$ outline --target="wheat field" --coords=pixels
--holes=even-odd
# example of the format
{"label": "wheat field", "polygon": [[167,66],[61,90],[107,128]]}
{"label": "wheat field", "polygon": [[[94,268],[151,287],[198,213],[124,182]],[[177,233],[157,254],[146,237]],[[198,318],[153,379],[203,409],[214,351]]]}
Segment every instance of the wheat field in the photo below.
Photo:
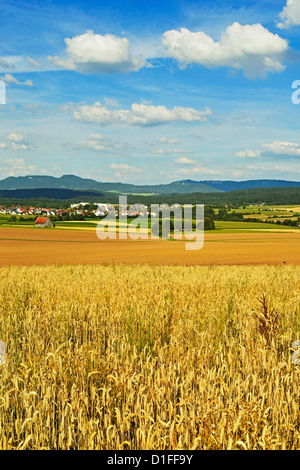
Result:
{"label": "wheat field", "polygon": [[125,450],[244,449],[300,449],[299,412],[300,388],[299,366],[293,360],[292,342],[300,338],[300,266],[131,266],[127,265],[91,266],[54,265],[56,266],[4,267],[0,269],[0,338],[6,345],[5,363],[0,366],[0,449],[68,450],[73,449]]}

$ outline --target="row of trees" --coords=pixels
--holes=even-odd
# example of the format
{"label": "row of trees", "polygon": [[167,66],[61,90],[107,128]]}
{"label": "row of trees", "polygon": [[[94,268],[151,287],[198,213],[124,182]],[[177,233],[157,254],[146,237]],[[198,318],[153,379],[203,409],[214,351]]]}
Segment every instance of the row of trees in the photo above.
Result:
{"label": "row of trees", "polygon": [[281,225],[290,226],[298,227],[300,223],[300,218],[298,217],[299,218],[294,220],[288,219],[284,219],[283,221],[279,220],[273,221],[275,220],[270,220],[270,219],[265,221],[265,223],[273,224],[277,225]]}
{"label": "row of trees", "polygon": [[[182,231],[183,229],[183,222],[177,220],[177,221],[170,220],[168,225],[169,231],[170,232],[166,235],[172,235],[177,231]],[[163,224],[161,218],[160,220],[154,223],[151,227],[151,231],[154,235],[162,237],[163,233]],[[210,230],[215,230],[215,225],[214,221],[210,218],[208,217],[204,217],[204,229],[205,231]],[[195,222],[192,222],[192,229],[195,230],[196,228],[200,230],[202,227],[200,223],[196,224]]]}

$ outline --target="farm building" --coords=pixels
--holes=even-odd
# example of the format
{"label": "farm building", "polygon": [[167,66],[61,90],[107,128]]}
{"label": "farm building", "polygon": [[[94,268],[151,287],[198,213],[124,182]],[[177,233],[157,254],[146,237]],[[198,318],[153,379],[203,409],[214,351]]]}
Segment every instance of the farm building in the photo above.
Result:
{"label": "farm building", "polygon": [[53,227],[53,225],[51,221],[46,217],[38,217],[36,221],[35,222],[35,227],[41,228],[48,227]]}

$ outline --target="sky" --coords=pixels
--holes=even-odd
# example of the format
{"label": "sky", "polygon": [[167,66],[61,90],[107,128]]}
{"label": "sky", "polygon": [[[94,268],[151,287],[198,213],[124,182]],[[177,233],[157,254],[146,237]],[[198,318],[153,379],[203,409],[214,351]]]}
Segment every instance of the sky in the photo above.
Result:
{"label": "sky", "polygon": [[5,88],[5,103],[0,105],[0,180],[10,176],[74,174],[99,181],[141,184],[159,184],[188,179],[197,181],[216,180],[282,179],[300,181],[300,69],[300,0],[214,1],[167,0],[144,2],[131,0],[89,1],[0,1],[0,86]]}

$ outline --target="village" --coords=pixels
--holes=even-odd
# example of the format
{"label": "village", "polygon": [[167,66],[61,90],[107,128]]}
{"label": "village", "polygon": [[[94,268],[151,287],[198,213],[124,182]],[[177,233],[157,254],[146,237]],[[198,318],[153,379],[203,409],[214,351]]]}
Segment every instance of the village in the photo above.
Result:
{"label": "village", "polygon": [[[109,204],[98,203],[80,202],[82,203],[72,204],[67,208],[57,208],[45,207],[23,206],[19,205],[11,206],[0,205],[0,215],[8,215],[19,220],[32,218],[37,217],[49,217],[50,220],[85,220],[85,218],[100,218],[106,216],[109,211]],[[143,205],[143,209],[132,206],[127,206],[122,209],[119,216],[124,216],[135,217],[141,215],[149,216],[149,212],[147,207]],[[116,209],[116,215],[119,215],[119,211]],[[115,208],[117,209],[118,204],[114,204]]]}
{"label": "village", "polygon": [[[71,204],[69,208],[65,209],[61,208],[52,208],[28,206],[14,205],[16,206],[8,206],[0,205],[0,214],[8,214],[18,216],[37,216],[41,215],[53,217],[57,216],[70,215],[74,215],[91,216],[92,213],[96,216],[104,216],[107,209],[107,205],[102,205],[86,203],[85,202],[78,204]],[[101,210],[97,209],[101,206]],[[92,211],[91,206],[93,206]]]}

